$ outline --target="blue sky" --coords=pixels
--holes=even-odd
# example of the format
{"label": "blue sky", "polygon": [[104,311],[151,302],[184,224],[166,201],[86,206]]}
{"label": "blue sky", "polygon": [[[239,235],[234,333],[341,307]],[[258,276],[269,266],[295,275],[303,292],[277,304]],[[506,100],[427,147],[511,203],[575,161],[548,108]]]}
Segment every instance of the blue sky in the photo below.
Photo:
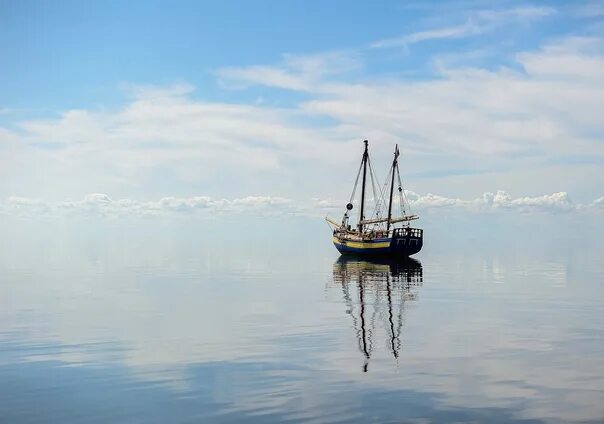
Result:
{"label": "blue sky", "polygon": [[[125,82],[155,85],[186,81],[195,85],[213,99],[222,99],[232,93],[221,92],[215,84],[214,71],[223,66],[244,66],[275,62],[284,54],[314,54],[318,52],[368,46],[379,40],[443,26],[466,24],[470,13],[487,9],[488,2],[379,2],[371,6],[365,2],[346,2],[346,8],[339,2],[277,1],[241,2],[234,1],[216,2],[178,1],[123,2],[35,1],[21,2],[3,1],[0,7],[2,18],[2,62],[3,76],[0,87],[4,103],[25,108],[69,108],[120,102],[120,94],[115,88]],[[544,36],[555,36],[569,30],[578,30],[584,19],[571,19],[553,14],[536,26],[521,22],[515,28],[503,27],[479,37],[452,37],[441,42],[427,42],[402,59],[401,54],[375,55],[367,73],[400,73],[404,67],[422,77],[429,57],[438,52],[479,48],[493,40],[503,51],[537,46]],[[555,8],[569,9],[564,3],[530,6],[515,2],[501,2],[496,10],[501,11],[516,7]],[[496,66],[505,62],[505,57],[490,57],[485,66]]]}
{"label": "blue sky", "polygon": [[281,207],[321,213],[347,200],[364,137],[369,139],[381,178],[395,142],[401,146],[405,183],[418,207],[503,208],[601,209],[604,183],[604,121],[600,106],[604,103],[604,9],[601,2],[372,2],[185,2],[22,2],[0,1],[0,198],[5,210],[65,202],[115,208],[117,199],[136,203],[138,209],[171,207],[175,209],[254,207],[270,211]]}
{"label": "blue sky", "polygon": [[422,13],[395,3],[371,8],[364,2],[348,3],[347,7],[355,12],[350,13],[336,2],[277,1],[247,2],[198,2],[194,1],[160,2],[98,2],[86,3],[74,2],[3,2],[3,67],[5,74],[1,87],[7,103],[28,107],[63,107],[86,106],[119,101],[118,85],[126,81],[153,84],[170,84],[176,81],[188,81],[213,98],[223,98],[226,94],[217,89],[213,74],[216,69],[225,66],[241,66],[275,62],[284,53],[307,54],[362,45],[388,35],[398,35],[400,31],[414,26],[412,19]]}

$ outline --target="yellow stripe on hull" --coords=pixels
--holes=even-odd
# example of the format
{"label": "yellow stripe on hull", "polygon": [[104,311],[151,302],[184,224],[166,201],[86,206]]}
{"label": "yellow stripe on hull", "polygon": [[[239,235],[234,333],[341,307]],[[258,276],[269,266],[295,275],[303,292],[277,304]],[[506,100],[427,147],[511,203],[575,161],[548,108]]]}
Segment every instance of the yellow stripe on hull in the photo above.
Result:
{"label": "yellow stripe on hull", "polygon": [[384,242],[369,242],[347,241],[343,241],[333,236],[332,240],[334,244],[342,245],[353,248],[367,249],[378,248],[388,248],[390,245],[390,241]]}

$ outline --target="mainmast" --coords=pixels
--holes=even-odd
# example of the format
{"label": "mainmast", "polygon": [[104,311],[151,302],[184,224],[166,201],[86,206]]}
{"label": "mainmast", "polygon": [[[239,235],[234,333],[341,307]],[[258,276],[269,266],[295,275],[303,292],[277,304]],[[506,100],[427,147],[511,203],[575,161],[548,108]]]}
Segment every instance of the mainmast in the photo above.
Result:
{"label": "mainmast", "polygon": [[359,220],[358,226],[360,235],[362,233],[363,226],[362,222],[364,219],[364,208],[365,198],[366,176],[368,156],[368,140],[364,140],[365,148],[362,161],[363,165],[363,174],[362,185],[361,200]]}
{"label": "mainmast", "polygon": [[391,173],[392,173],[391,184],[390,190],[389,203],[387,219],[387,224],[386,231],[388,232],[391,224],[392,216],[391,214],[392,210],[393,193],[394,183],[394,178],[397,165],[397,161],[399,154],[398,145],[396,145],[395,150]]}

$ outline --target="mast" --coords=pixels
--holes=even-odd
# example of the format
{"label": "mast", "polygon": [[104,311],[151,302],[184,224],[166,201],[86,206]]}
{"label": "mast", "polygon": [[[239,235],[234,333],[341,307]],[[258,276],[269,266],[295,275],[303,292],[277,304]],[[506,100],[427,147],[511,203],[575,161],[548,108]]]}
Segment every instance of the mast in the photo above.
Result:
{"label": "mast", "polygon": [[367,167],[368,153],[368,140],[364,140],[365,148],[362,161],[363,165],[363,174],[362,185],[361,200],[359,220],[358,226],[360,235],[362,233],[363,226],[362,222],[364,218],[364,208],[365,198],[366,176]]}
{"label": "mast", "polygon": [[390,191],[389,202],[387,222],[387,226],[386,231],[388,232],[391,224],[392,218],[391,214],[392,208],[393,195],[394,181],[394,177],[397,164],[397,159],[399,155],[398,146],[397,144],[395,148],[394,159],[392,165],[392,174]]}

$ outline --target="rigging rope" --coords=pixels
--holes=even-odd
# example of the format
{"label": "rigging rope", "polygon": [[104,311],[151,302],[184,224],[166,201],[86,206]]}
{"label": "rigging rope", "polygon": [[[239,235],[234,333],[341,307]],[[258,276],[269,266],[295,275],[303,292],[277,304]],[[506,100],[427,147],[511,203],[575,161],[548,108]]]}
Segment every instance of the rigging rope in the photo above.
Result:
{"label": "rigging rope", "polygon": [[388,182],[389,182],[391,176],[392,168],[390,168],[390,170],[387,176],[382,189],[381,192],[381,197],[379,202],[376,206],[376,208],[381,208],[381,207],[386,205],[386,200],[385,196],[388,191],[387,189],[389,184]]}
{"label": "rigging rope", "polygon": [[[381,205],[384,201],[385,203],[384,196],[384,191],[383,189],[379,187],[379,183],[378,185],[379,193],[379,198],[377,199],[375,207],[376,209],[376,215],[379,215],[381,212]],[[380,181],[379,180],[377,177],[377,173],[376,175],[376,181]]]}
{"label": "rigging rope", "polygon": [[[386,201],[385,194],[389,192],[389,187],[393,171],[396,172],[399,195],[399,202],[401,217],[411,213],[411,207],[402,184],[399,167],[397,161],[395,169],[391,166],[382,188],[381,189],[378,182],[376,190],[376,181],[379,181],[373,168],[369,155],[367,155],[367,164],[369,168],[374,202],[375,206],[373,215],[379,218],[382,207],[386,205]],[[353,189],[349,202],[351,205],[354,200],[359,180],[363,166],[363,160],[362,160],[358,170]],[[374,230],[384,223],[375,223],[371,224]],[[345,217],[348,213],[348,210],[345,214]]]}
{"label": "rigging rope", "polygon": [[[377,179],[374,174],[373,168],[371,164],[371,162],[368,156],[368,161],[370,172],[370,176],[372,187],[373,196],[374,204],[377,205],[378,198],[377,195],[376,187],[375,183],[375,179]],[[379,210],[380,209],[375,208],[374,212],[375,212],[376,217],[378,216]]]}
{"label": "rigging rope", "polygon": [[363,161],[361,161],[357,175],[355,181],[354,187],[350,198],[349,203],[351,203],[353,202],[357,187],[363,164]]}
{"label": "rigging rope", "polygon": [[[385,184],[383,188],[380,188],[379,183],[377,187],[378,189],[377,191],[374,186],[374,203],[375,205],[373,214],[376,218],[380,217],[382,205],[386,205],[385,196],[387,186],[387,182],[391,174],[389,173]],[[373,230],[379,230],[383,225],[383,223],[374,223],[366,225],[370,225]],[[377,181],[378,179],[374,172],[373,167],[370,167],[370,171],[374,174],[372,178]],[[376,190],[380,196],[378,198],[376,195]]]}
{"label": "rigging rope", "polygon": [[397,163],[397,177],[399,186],[400,206],[402,215],[406,215],[407,213],[407,208],[408,210],[410,215],[412,213],[410,204],[406,196],[404,188],[403,188],[399,169]]}
{"label": "rigging rope", "polygon": [[[376,191],[376,181],[379,181],[375,172],[373,168],[370,163],[370,169],[372,181],[372,187],[374,195],[374,210],[373,214],[376,218],[380,217],[381,210],[380,206],[383,201],[383,196],[384,198],[383,192],[380,187],[378,182]],[[381,224],[379,223],[370,224],[372,229],[374,231],[379,229]]]}

